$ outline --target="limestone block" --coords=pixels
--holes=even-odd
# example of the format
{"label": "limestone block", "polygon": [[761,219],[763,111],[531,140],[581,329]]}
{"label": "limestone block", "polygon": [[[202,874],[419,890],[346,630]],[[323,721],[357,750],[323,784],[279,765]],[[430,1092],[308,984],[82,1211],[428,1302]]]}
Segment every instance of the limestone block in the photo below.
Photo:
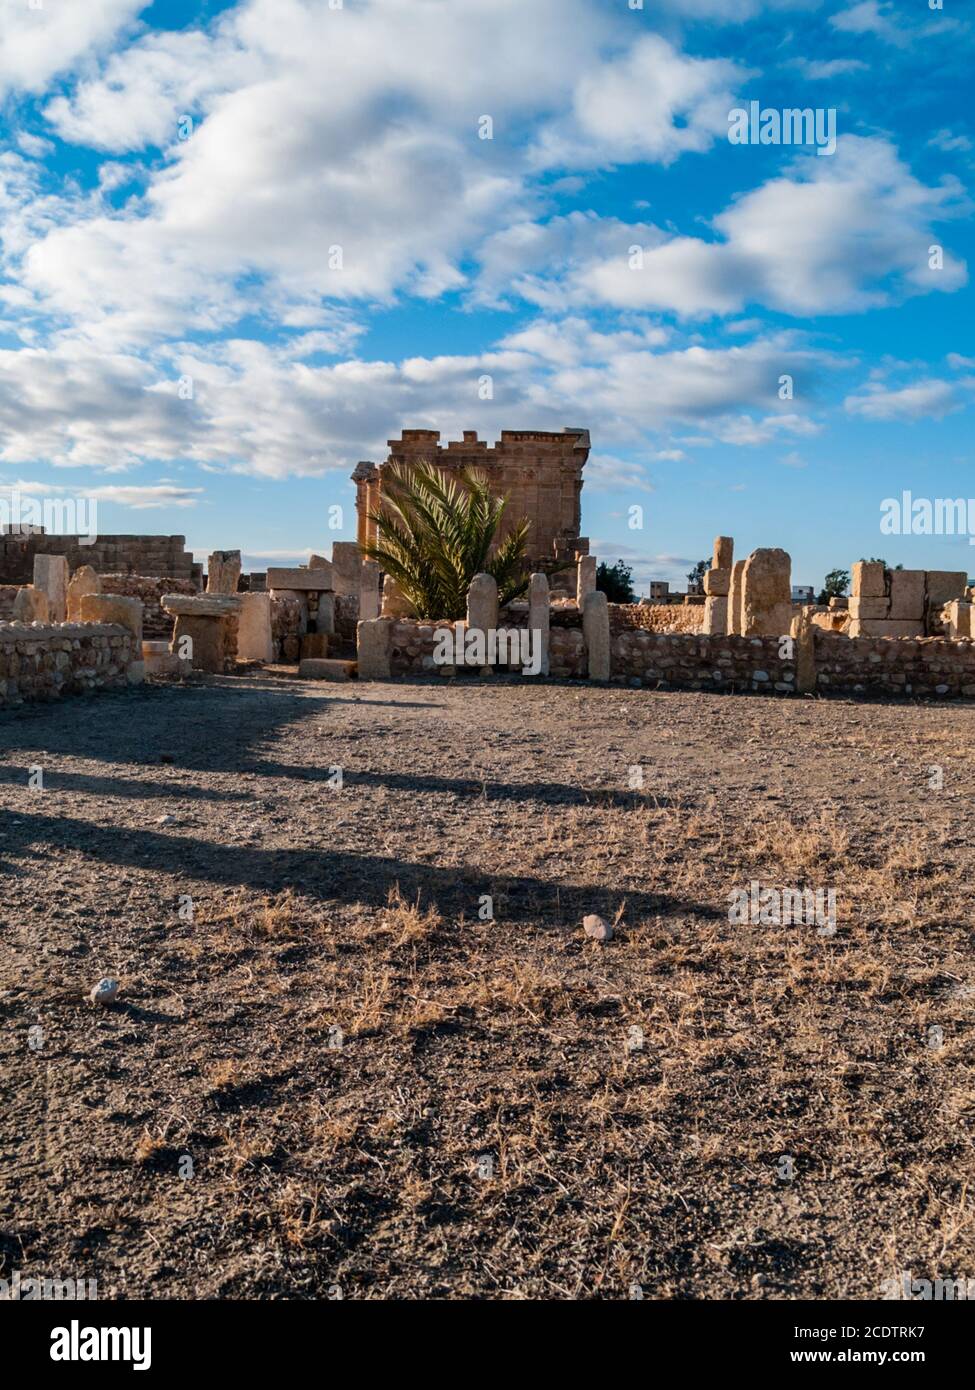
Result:
{"label": "limestone block", "polygon": [[380,615],[381,601],[380,591],[381,573],[379,565],[375,561],[367,560],[362,563],[360,574],[359,601],[359,621],[368,621],[377,619]]}
{"label": "limestone block", "polygon": [[884,563],[871,561],[859,561],[852,565],[851,597],[885,597],[887,593]]}
{"label": "limestone block", "polygon": [[67,592],[69,577],[68,561],[64,555],[45,555],[39,554],[34,556],[33,579],[34,588],[42,591],[46,594],[48,602],[49,620],[53,623],[64,623],[67,619]]}
{"label": "limestone block", "polygon": [[533,635],[533,641],[539,645],[541,657],[539,674],[546,677],[550,672],[550,586],[545,573],[533,573],[530,580],[528,592],[528,626]]}
{"label": "limestone block", "polygon": [[354,678],[357,673],[356,663],[352,661],[336,659],[325,659],[305,658],[299,663],[298,674],[300,678],[334,681],[348,681]]}
{"label": "limestone block", "polygon": [[322,593],[319,598],[315,627],[317,632],[330,635],[335,633],[335,593]]}
{"label": "limestone block", "polygon": [[101,583],[99,575],[91,566],[85,565],[75,570],[69,581],[67,591],[67,621],[72,622],[80,621],[81,603],[82,598],[89,594],[97,594],[101,592]]}
{"label": "limestone block", "polygon": [[186,595],[182,594],[165,594],[160,599],[160,605],[168,614],[175,616],[225,618],[239,614],[243,597],[213,594]]}
{"label": "limestone block", "polygon": [[81,599],[81,621],[119,624],[127,628],[132,635],[137,651],[141,651],[143,619],[143,608],[140,599],[111,594],[88,594]]}
{"label": "limestone block", "polygon": [[779,548],[761,548],[752,552],[746,561],[742,573],[742,636],[772,636],[788,634],[793,615],[791,595],[791,559],[787,552]]}
{"label": "limestone block", "polygon": [[412,604],[404,595],[397,582],[392,575],[388,574],[384,576],[382,593],[381,616],[393,618],[415,616],[415,610]]}
{"label": "limestone block", "polygon": [[193,669],[213,674],[224,674],[228,663],[226,619],[206,613],[193,615],[181,612],[177,613],[171,649],[177,656],[190,661]]}
{"label": "limestone block", "polygon": [[713,597],[728,597],[730,593],[731,581],[731,567],[725,568],[712,568],[704,573],[703,584],[705,595]]}
{"label": "limestone block", "polygon": [[610,677],[611,649],[608,603],[606,593],[592,589],[585,597],[583,604],[583,630],[588,656],[588,675],[591,680],[608,681]]}
{"label": "limestone block", "polygon": [[467,602],[467,625],[469,629],[477,629],[485,633],[498,628],[498,590],[496,581],[490,574],[481,573],[474,576],[469,587]]}
{"label": "limestone block", "polygon": [[181,660],[170,649],[169,641],[154,640],[142,642],[142,664],[146,675],[150,677],[180,677],[190,674],[191,662]]}
{"label": "limestone block", "polygon": [[745,561],[739,560],[732,565],[732,576],[729,594],[728,627],[728,635],[740,635],[742,630],[742,611],[743,593],[742,576],[744,571]]}
{"label": "limestone block", "polygon": [[861,619],[873,620],[878,619],[887,619],[890,615],[891,604],[889,599],[878,597],[854,597],[849,600],[849,614],[854,620]]}
{"label": "limestone block", "polygon": [[576,599],[578,606],[582,609],[586,595],[596,590],[596,582],[597,560],[595,556],[583,555],[578,558],[577,571],[577,586]]}
{"label": "limestone block", "polygon": [[889,571],[890,601],[889,619],[894,620],[906,620],[921,621],[924,617],[926,585],[926,573],[920,570]]}
{"label": "limestone block", "polygon": [[322,660],[328,657],[328,638],[326,634],[317,632],[310,632],[301,637],[299,662],[304,662],[308,660]]}
{"label": "limestone block", "polygon": [[251,592],[240,595],[240,606],[237,651],[238,659],[245,661],[272,662],[274,653],[271,618],[271,597],[269,593]]}
{"label": "limestone block", "polygon": [[267,572],[267,585],[270,590],[288,590],[298,592],[319,592],[330,591],[334,589],[333,567],[330,562],[322,561],[322,566],[317,569],[270,567]]}
{"label": "limestone block", "polygon": [[360,591],[360,573],[362,565],[362,556],[359,546],[356,542],[335,541],[332,546],[332,564],[334,589],[336,593],[346,595],[357,595]]}
{"label": "limestone block", "polygon": [[727,635],[729,616],[729,598],[724,596],[708,596],[705,601],[703,622],[701,630],[703,634],[720,636]]}
{"label": "limestone block", "polygon": [[387,679],[391,673],[391,642],[393,619],[382,617],[369,620],[360,620],[357,626],[357,650],[358,674],[360,679]]}
{"label": "limestone block", "polygon": [[207,568],[207,594],[217,594],[232,595],[236,593],[241,571],[241,550],[229,550],[227,551],[215,551],[208,557]]}
{"label": "limestone block", "polygon": [[729,537],[719,536],[714,539],[713,550],[712,569],[718,570],[725,569],[730,570],[733,564],[733,538]]}
{"label": "limestone block", "polygon": [[961,600],[952,600],[946,607],[945,619],[947,628],[947,635],[954,640],[969,639],[973,636],[972,625],[972,604]]}
{"label": "limestone block", "polygon": [[12,617],[13,622],[29,623],[38,622],[46,624],[50,622],[48,597],[44,591],[30,586],[24,586],[18,590],[13,606]]}
{"label": "limestone block", "polygon": [[964,599],[967,585],[967,576],[965,571],[952,572],[944,571],[926,571],[926,595],[928,606],[941,606],[955,599]]}
{"label": "limestone block", "polygon": [[920,622],[887,620],[851,619],[847,632],[848,637],[885,637],[889,638],[916,637],[924,635],[924,624]]}

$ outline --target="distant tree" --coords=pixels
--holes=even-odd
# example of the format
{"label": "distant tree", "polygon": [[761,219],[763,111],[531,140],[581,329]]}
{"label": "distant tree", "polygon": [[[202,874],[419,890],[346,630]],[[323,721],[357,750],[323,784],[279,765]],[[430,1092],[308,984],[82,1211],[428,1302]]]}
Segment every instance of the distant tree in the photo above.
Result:
{"label": "distant tree", "polygon": [[903,569],[903,564],[898,564],[893,567],[889,566],[884,559],[877,557],[872,557],[867,561],[865,557],[861,557],[860,563],[876,563],[884,565],[888,569],[892,568],[899,571]]}
{"label": "distant tree", "polygon": [[834,569],[825,575],[824,586],[817,600],[818,604],[823,605],[828,604],[830,598],[844,596],[850,583],[850,572],[843,569]]}
{"label": "distant tree", "polygon": [[612,567],[603,562],[598,563],[596,574],[596,588],[607,595],[608,601],[612,603],[629,604],[636,602],[636,596],[632,583],[632,569],[619,559]]}

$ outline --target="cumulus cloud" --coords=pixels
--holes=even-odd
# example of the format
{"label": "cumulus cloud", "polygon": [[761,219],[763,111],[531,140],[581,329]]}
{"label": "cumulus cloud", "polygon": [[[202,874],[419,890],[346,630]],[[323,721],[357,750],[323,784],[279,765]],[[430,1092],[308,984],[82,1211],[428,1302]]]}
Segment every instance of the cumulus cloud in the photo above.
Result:
{"label": "cumulus cloud", "polygon": [[868,383],[859,393],[848,396],[844,402],[845,410],[852,415],[876,421],[906,420],[911,421],[927,418],[938,419],[961,406],[956,388],[950,383],[935,379],[925,379],[904,387],[892,389],[879,382]]}
{"label": "cumulus cloud", "polygon": [[23,0],[4,0],[0,49],[0,99],[13,91],[40,92],[57,75],[69,70],[88,54],[102,49],[144,8],[145,0],[48,0],[35,9]]}

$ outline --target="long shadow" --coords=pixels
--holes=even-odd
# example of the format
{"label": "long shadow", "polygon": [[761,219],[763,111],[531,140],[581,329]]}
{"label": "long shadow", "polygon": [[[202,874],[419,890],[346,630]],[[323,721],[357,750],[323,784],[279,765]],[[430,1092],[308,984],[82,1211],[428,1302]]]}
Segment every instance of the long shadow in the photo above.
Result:
{"label": "long shadow", "polygon": [[[157,798],[235,802],[249,802],[254,798],[246,792],[221,791],[192,784],[158,782],[131,778],[79,774],[54,768],[44,769],[44,790],[76,792],[96,796],[148,799]],[[27,768],[18,768],[0,764],[0,786],[27,786]]]}
{"label": "long shadow", "polygon": [[585,912],[602,911],[611,915],[625,898],[630,920],[673,912],[691,912],[714,920],[724,915],[713,906],[658,893],[608,888],[603,884],[567,884],[525,875],[491,875],[477,868],[441,868],[388,856],[361,855],[341,850],[268,850],[196,841],[143,829],[127,829],[124,833],[77,819],[10,812],[4,817],[4,852],[28,855],[38,843],[57,847],[69,839],[74,847],[83,832],[82,854],[109,867],[156,871],[191,880],[276,893],[289,888],[307,898],[384,908],[391,888],[398,886],[407,897],[433,900],[442,911],[476,916],[481,893],[492,894],[496,919],[502,922],[544,917],[549,920],[575,921]]}

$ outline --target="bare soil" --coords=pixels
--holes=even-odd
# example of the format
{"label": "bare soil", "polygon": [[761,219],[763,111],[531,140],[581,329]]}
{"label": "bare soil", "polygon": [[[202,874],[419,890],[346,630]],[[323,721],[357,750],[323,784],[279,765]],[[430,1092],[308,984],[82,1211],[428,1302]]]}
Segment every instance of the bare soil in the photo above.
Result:
{"label": "bare soil", "polygon": [[[891,1277],[975,1277],[972,886],[975,706],[782,699],[502,682],[318,685],[254,675],[162,686],[0,715],[0,1276],[97,1278],[101,1298],[878,1298]],[[838,928],[731,923],[728,893],[749,884],[837,890]],[[85,996],[102,974],[122,979],[118,1003],[102,1009]],[[610,944],[590,942],[579,925],[589,911],[618,923]]]}

